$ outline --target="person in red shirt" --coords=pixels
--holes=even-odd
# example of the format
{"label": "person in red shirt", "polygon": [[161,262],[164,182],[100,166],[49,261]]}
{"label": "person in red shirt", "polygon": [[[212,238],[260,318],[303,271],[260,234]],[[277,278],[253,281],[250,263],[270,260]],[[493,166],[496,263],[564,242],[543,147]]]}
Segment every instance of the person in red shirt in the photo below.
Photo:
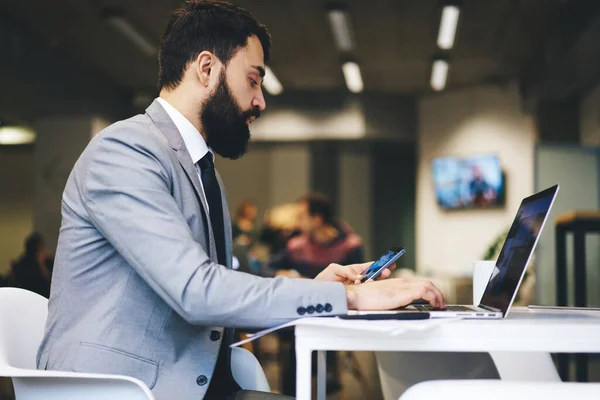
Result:
{"label": "person in red shirt", "polygon": [[[352,264],[359,264],[364,262],[364,248],[362,239],[352,229],[348,224],[334,219],[331,204],[327,197],[318,193],[313,193],[299,199],[297,222],[300,234],[291,238],[283,251],[273,257],[270,263],[270,267],[277,271],[277,275],[285,275],[291,277],[301,277],[314,278],[330,264],[334,263],[343,265]],[[293,330],[280,333],[280,340],[291,341],[290,351],[288,355],[288,360],[282,367],[283,394],[293,395],[295,391],[295,359]],[[335,352],[327,352],[327,394],[333,393],[341,390],[337,361]]]}

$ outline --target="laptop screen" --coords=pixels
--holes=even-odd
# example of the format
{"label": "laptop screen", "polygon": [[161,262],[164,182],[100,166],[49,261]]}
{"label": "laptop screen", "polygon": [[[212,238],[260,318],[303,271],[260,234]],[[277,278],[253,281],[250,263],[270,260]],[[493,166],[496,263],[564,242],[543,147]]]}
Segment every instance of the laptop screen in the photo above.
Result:
{"label": "laptop screen", "polygon": [[523,200],[507,236],[481,301],[481,305],[498,309],[506,313],[512,303],[538,239],[558,189],[558,184]]}

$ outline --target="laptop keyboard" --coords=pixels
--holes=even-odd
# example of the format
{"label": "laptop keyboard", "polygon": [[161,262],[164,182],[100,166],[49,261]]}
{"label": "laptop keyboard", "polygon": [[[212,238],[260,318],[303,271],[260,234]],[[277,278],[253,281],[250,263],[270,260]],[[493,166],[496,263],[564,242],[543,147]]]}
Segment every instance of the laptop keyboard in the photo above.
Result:
{"label": "laptop keyboard", "polygon": [[420,311],[441,311],[468,312],[475,312],[476,310],[472,308],[464,306],[456,306],[450,305],[448,306],[444,309],[435,308],[430,305],[414,305],[415,308]]}

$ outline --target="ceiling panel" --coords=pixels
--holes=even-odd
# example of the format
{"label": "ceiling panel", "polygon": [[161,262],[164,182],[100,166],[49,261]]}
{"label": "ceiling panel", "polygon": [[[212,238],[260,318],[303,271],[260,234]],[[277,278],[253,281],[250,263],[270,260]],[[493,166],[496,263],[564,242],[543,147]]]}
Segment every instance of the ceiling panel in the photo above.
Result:
{"label": "ceiling panel", "polygon": [[[438,53],[435,42],[441,13],[439,0],[345,0],[351,16],[357,48],[350,54],[340,54],[335,46],[325,10],[329,2],[324,0],[237,0],[233,2],[246,8],[268,27],[273,37],[272,60],[270,64],[285,88],[300,90],[345,89],[340,63],[347,57],[356,58],[360,63],[366,90],[405,93],[420,93],[429,91],[429,77],[432,57]],[[101,10],[105,7],[119,7],[135,27],[154,43],[158,43],[170,11],[181,2],[174,0],[64,0],[42,1],[3,0],[0,6],[2,15],[20,23],[77,66],[105,77],[119,87],[134,91],[154,91],[157,73],[156,59],[145,55],[103,20]],[[463,0],[455,48],[446,54],[452,60],[448,88],[459,87],[493,79],[514,77],[523,69],[556,19],[558,10],[565,0]]]}

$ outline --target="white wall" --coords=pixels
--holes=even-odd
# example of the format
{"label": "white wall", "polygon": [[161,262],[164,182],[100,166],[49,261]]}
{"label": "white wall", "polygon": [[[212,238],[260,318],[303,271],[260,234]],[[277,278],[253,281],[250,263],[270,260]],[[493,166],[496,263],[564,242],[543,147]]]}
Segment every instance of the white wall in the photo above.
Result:
{"label": "white wall", "polygon": [[[574,210],[590,210],[597,209],[599,204],[599,173],[598,169],[599,155],[598,151],[574,146],[541,145],[537,147],[536,168],[536,189],[541,190],[557,183],[561,184],[560,189],[536,249],[536,283],[536,288],[538,304],[556,305],[556,269],[555,222],[558,216],[563,215]],[[600,261],[600,239],[597,235],[589,234],[586,238],[586,262],[588,289],[588,305],[593,306],[600,306],[600,272],[598,268]],[[567,236],[567,275],[569,283],[569,304],[573,304],[574,300],[573,280],[574,274],[574,251],[572,234]]]}
{"label": "white wall", "polygon": [[244,200],[249,199],[257,203],[260,217],[271,204],[270,195],[271,180],[269,178],[270,162],[270,149],[263,147],[253,147],[244,157],[238,160],[230,160],[219,157],[215,163],[216,168],[224,182],[230,211],[233,218],[239,204]]}
{"label": "white wall", "polygon": [[271,181],[270,194],[270,199],[274,205],[296,201],[299,197],[307,193],[310,187],[310,152],[307,143],[273,147],[270,160],[270,177]]}
{"label": "white wall", "polygon": [[373,191],[371,186],[372,168],[372,160],[368,151],[353,151],[345,150],[340,153],[339,164],[339,216],[345,221],[363,238],[365,250],[365,259],[371,259],[375,256],[372,254],[373,214],[372,210],[373,202]]}
{"label": "white wall", "polygon": [[[522,199],[532,193],[534,176],[534,128],[532,118],[521,113],[517,87],[512,85],[506,88],[484,86],[422,97],[419,106],[419,160],[417,180],[417,223],[417,264],[419,271],[426,273],[467,275],[471,273],[473,261],[481,258],[494,238],[508,228]],[[497,153],[506,175],[506,204],[503,208],[490,210],[444,211],[436,204],[430,164],[434,158],[442,156],[464,156]]]}
{"label": "white wall", "polygon": [[254,141],[287,141],[372,138],[398,140],[413,140],[415,136],[414,122],[415,118],[415,102],[413,97],[390,94],[363,93],[357,96],[343,91],[305,92],[285,92],[279,96],[267,98],[267,110],[262,117],[252,124],[252,136]]}
{"label": "white wall", "polygon": [[242,159],[234,160],[219,158],[216,163],[216,167],[224,182],[227,193],[230,211],[234,214],[237,207],[242,200],[249,199],[255,201],[259,209],[259,220],[268,208],[280,204],[294,201],[309,190],[310,164],[310,154],[307,144],[261,144],[251,146],[250,150]]}
{"label": "white wall", "polygon": [[27,236],[33,231],[33,182],[34,166],[33,147],[17,147],[0,146],[0,270],[0,274],[6,274],[10,268],[10,262],[18,257],[23,251],[23,244]]}
{"label": "white wall", "polygon": [[281,108],[275,107],[254,123],[252,127],[252,135],[254,140],[269,140],[294,141],[316,139],[345,139],[360,138],[366,136],[365,127],[365,117],[361,105],[358,101],[350,101],[341,108],[334,111],[318,109],[299,110],[290,108]]}
{"label": "white wall", "polygon": [[35,171],[34,176],[34,228],[45,236],[49,250],[54,251],[57,243],[61,220],[61,206],[62,194],[69,175],[76,161],[89,142],[94,132],[102,123],[91,117],[80,116],[76,117],[58,117],[41,120],[36,123],[37,139],[34,154]]}
{"label": "white wall", "polygon": [[580,108],[580,114],[581,144],[587,146],[600,146],[600,84],[598,84],[588,95],[582,102]]}

